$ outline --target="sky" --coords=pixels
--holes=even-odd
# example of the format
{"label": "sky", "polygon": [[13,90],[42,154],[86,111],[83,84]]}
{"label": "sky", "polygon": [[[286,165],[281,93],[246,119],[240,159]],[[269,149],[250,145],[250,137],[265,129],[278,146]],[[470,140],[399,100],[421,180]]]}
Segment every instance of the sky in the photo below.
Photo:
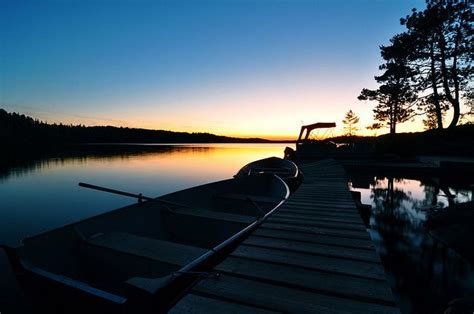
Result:
{"label": "sky", "polygon": [[[276,139],[292,139],[297,136],[301,125],[317,122],[336,122],[338,126],[333,135],[343,132],[341,120],[350,108],[361,118],[359,127],[363,130],[372,123],[373,104],[356,100],[362,88],[377,88],[374,78],[382,61],[379,55],[379,45],[388,44],[390,37],[402,31],[399,19],[409,14],[412,8],[424,8],[424,0],[294,0],[144,1],[100,1],[82,0],[42,1],[0,0],[0,107],[33,116],[45,121],[92,125],[109,125],[193,132],[208,132],[224,135],[247,137],[255,136]],[[423,129],[419,121],[400,124],[399,131],[415,131]]]}

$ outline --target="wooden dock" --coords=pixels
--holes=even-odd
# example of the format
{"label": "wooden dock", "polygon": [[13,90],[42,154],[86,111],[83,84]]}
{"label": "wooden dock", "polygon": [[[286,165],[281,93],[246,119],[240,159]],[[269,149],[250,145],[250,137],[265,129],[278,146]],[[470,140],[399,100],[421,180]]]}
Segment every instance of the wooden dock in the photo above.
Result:
{"label": "wooden dock", "polygon": [[336,162],[329,159],[300,166],[305,176],[303,183],[285,204],[281,207],[228,257],[214,269],[222,274],[216,279],[203,279],[194,286],[192,290],[171,309],[170,313],[273,313],[277,312],[308,313],[399,313],[386,279],[383,267],[357,210],[348,188],[344,169]]}

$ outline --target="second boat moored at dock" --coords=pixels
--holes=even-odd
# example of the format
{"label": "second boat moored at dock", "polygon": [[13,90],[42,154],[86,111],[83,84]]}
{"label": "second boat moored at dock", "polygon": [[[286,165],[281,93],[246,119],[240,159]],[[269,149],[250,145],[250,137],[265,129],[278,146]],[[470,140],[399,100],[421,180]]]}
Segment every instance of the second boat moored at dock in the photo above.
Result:
{"label": "second boat moored at dock", "polygon": [[261,174],[263,173],[270,174],[274,174],[278,176],[286,182],[292,191],[296,190],[302,180],[302,174],[299,170],[298,166],[292,161],[276,157],[268,157],[270,158],[261,159],[250,163],[241,168],[235,177],[242,177]]}

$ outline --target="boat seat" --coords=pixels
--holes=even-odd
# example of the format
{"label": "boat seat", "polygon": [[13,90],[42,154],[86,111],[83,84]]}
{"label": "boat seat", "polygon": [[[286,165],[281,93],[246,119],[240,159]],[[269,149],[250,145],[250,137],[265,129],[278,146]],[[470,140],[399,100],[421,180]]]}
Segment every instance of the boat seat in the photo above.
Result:
{"label": "boat seat", "polygon": [[280,203],[279,202],[283,200],[283,199],[273,197],[263,196],[252,195],[233,193],[221,193],[213,195],[216,196],[214,197],[221,198],[237,200],[249,200],[249,199],[255,202]]}
{"label": "boat seat", "polygon": [[123,253],[134,255],[174,265],[184,266],[200,256],[208,252],[206,249],[198,247],[162,240],[139,236],[127,233],[115,232],[101,234],[85,240],[87,244],[116,251]]}
{"label": "boat seat", "polygon": [[187,209],[179,208],[177,209],[170,209],[169,212],[189,216],[201,217],[216,220],[235,222],[245,224],[249,224],[255,221],[255,217],[253,216],[237,214],[228,213],[209,210],[201,209]]}

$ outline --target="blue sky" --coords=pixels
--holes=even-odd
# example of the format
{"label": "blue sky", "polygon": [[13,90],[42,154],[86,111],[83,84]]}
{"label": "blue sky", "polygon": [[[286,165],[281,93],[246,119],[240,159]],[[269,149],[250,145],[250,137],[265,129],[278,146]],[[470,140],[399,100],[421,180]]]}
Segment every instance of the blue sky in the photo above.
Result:
{"label": "blue sky", "polygon": [[398,19],[410,13],[411,8],[424,6],[424,0],[366,0],[272,1],[268,0],[216,1],[0,1],[0,107],[31,114],[45,120],[91,124],[106,124],[189,131],[206,131],[231,135],[255,135],[283,137],[297,132],[302,122],[309,123],[325,120],[340,122],[344,113],[351,108],[359,114],[363,123],[370,124],[372,115],[370,105],[355,100],[362,87],[375,87],[374,76],[381,61],[378,46],[387,43],[390,37],[402,30]]}

